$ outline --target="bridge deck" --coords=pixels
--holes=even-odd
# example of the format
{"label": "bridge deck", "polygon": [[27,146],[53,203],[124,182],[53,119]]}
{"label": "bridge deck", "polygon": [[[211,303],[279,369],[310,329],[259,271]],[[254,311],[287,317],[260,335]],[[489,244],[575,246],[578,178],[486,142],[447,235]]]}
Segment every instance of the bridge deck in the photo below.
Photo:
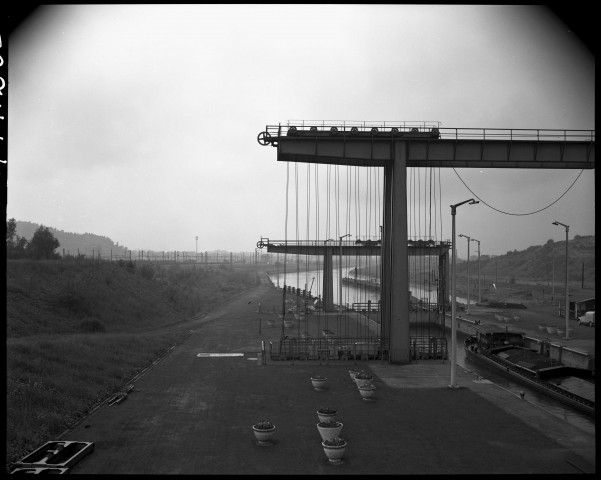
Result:
{"label": "bridge deck", "polygon": [[407,153],[407,167],[495,168],[593,169],[595,165],[595,130],[554,130],[474,129],[442,128],[426,126],[409,127],[386,124],[378,126],[365,125],[359,126],[322,124],[309,126],[301,122],[301,125],[267,126],[266,131],[259,134],[259,143],[278,147],[277,161],[367,166],[384,166],[394,158],[394,150],[402,143]]}
{"label": "bridge deck", "polygon": [[[282,253],[304,255],[324,255],[328,252],[338,255],[341,249],[339,242],[335,242],[324,244],[324,241],[298,241],[270,240],[262,237],[256,246],[259,248],[267,247],[267,251],[273,253]],[[420,240],[416,241],[408,240],[408,255],[419,256],[436,256],[443,255],[449,250],[451,246],[450,242],[442,242],[426,241]],[[367,243],[342,242],[342,255],[347,256],[379,256],[383,253],[379,241],[366,241]]]}

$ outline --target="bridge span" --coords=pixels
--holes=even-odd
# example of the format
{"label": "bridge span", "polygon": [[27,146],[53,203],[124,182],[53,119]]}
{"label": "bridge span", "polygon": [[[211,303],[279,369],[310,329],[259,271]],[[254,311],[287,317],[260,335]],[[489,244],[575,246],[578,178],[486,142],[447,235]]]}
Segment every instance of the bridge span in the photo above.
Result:
{"label": "bridge span", "polygon": [[[289,254],[322,256],[324,267],[322,293],[323,306],[326,311],[334,311],[333,292],[333,256],[382,256],[381,240],[334,241],[324,240],[298,240],[294,241],[284,240],[271,240],[263,236],[257,243],[257,248],[267,248],[267,252]],[[449,250],[451,245],[449,241],[437,242],[433,240],[407,240],[407,250],[409,256],[429,256],[438,257],[438,278],[444,279],[438,283],[438,298],[447,299],[449,294],[447,276],[448,278]]]}
{"label": "bridge span", "polygon": [[589,130],[450,128],[440,128],[439,122],[343,122],[321,121],[290,121],[285,124],[267,125],[264,131],[259,133],[257,139],[260,145],[276,147],[278,161],[380,167],[384,169],[384,208],[381,251],[382,279],[382,338],[387,338],[390,363],[410,363],[409,297],[398,292],[408,292],[408,268],[409,244],[398,239],[408,239],[407,212],[407,167],[470,168],[595,169],[595,130]]}

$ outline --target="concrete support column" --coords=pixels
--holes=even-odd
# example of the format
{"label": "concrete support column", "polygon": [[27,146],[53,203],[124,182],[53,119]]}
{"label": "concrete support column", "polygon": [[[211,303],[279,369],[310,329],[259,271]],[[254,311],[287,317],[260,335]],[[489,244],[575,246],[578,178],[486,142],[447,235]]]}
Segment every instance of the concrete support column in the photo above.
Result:
{"label": "concrete support column", "polygon": [[328,246],[325,250],[324,259],[324,273],[322,298],[324,311],[329,312],[334,310],[333,295],[333,276],[332,253],[332,248]]}
{"label": "concrete support column", "polygon": [[392,218],[392,191],[393,167],[392,162],[384,168],[384,204],[381,251],[381,334],[386,344],[382,346],[389,350],[391,347],[391,326],[390,321],[391,303],[391,248],[392,244],[390,219]]}
{"label": "concrete support column", "polygon": [[386,316],[383,322],[383,330],[389,334],[389,363],[410,363],[409,296],[408,259],[407,202],[406,196],[407,184],[406,168],[407,164],[406,145],[402,142],[396,142],[394,150],[394,157],[391,163],[385,167],[385,206],[384,233],[385,237],[383,258],[384,270],[389,270],[385,276],[386,285],[383,289],[383,304],[387,304],[385,311]]}
{"label": "concrete support column", "polygon": [[438,266],[438,278],[437,301],[438,305],[442,308],[442,312],[440,322],[441,332],[445,332],[445,316],[447,308],[449,305],[449,267],[448,269],[449,261],[449,253],[447,249],[443,255],[439,255]]}

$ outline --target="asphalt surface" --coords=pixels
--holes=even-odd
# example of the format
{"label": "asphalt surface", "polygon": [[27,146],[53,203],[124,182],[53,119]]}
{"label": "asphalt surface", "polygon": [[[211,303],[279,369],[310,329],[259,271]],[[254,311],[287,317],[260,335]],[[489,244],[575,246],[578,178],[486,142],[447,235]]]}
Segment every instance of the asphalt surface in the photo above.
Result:
{"label": "asphalt surface", "polygon": [[[260,342],[279,339],[278,328],[263,325],[259,334],[257,304],[277,304],[282,294],[266,280],[262,285],[243,294],[199,320],[190,323],[191,336],[134,381],[134,389],[122,403],[111,406],[104,404],[58,440],[94,442],[94,451],[75,464],[70,473],[85,474],[425,474],[534,474],[595,473],[595,437],[521,399],[516,395],[457,367],[457,388],[449,388],[450,362],[426,361],[402,366],[375,361],[330,361],[328,365],[315,361],[269,361],[259,364]],[[348,443],[342,464],[329,464],[316,427],[318,406],[338,406],[338,419],[344,424],[341,435]],[[373,401],[363,401],[347,370],[355,364],[373,373],[376,393]],[[252,424],[269,419],[277,428],[271,446],[259,446],[252,432]],[[309,377],[318,373],[328,377],[327,390],[315,391]],[[208,353],[240,353],[244,355],[215,357],[200,355]]]}

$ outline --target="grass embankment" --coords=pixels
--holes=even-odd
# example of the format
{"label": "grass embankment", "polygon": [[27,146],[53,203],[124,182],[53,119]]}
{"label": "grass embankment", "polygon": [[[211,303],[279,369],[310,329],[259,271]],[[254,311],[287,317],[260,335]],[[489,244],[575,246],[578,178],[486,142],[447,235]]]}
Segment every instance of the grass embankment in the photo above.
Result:
{"label": "grass embankment", "polygon": [[7,467],[47,441],[54,439],[123,387],[137,374],[166,352],[171,346],[184,340],[189,333],[185,322],[199,316],[253,285],[256,280],[255,271],[249,266],[197,266],[99,262],[62,260],[42,262],[24,261],[7,261]]}

